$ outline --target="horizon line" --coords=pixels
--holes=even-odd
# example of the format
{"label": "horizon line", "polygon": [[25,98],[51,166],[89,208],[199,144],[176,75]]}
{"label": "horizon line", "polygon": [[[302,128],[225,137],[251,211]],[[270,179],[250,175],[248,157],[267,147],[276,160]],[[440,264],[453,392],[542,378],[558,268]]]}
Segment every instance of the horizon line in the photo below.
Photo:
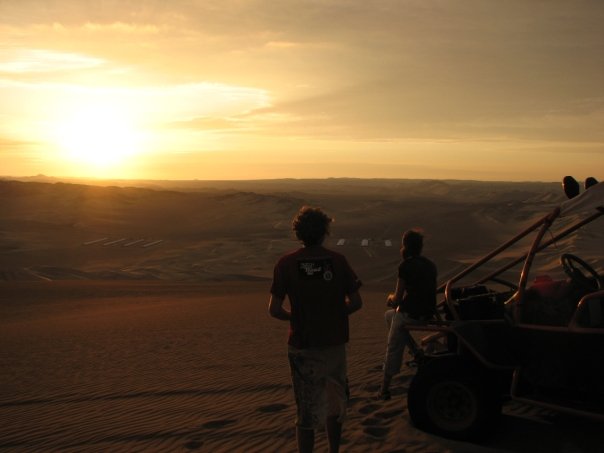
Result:
{"label": "horizon line", "polygon": [[151,178],[112,178],[88,176],[57,176],[41,174],[20,176],[10,175],[0,175],[0,180],[29,180],[42,179],[62,181],[69,180],[103,182],[169,182],[173,183],[180,182],[211,182],[215,183],[228,182],[247,182],[312,181],[348,180],[357,181],[435,181],[493,183],[560,183],[565,175],[560,177],[560,180],[499,180],[448,178],[416,178],[402,177],[398,178],[390,177],[362,177],[346,176],[314,178],[306,177],[299,178],[293,177],[267,178],[231,179],[202,179],[198,178],[180,179],[173,179],[165,178],[161,179]]}

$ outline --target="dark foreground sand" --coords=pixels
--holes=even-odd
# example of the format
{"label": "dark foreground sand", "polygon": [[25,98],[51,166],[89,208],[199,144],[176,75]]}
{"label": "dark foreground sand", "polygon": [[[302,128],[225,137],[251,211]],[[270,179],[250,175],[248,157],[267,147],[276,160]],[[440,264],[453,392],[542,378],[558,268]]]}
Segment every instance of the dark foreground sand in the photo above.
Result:
{"label": "dark foreground sand", "polygon": [[[405,396],[413,371],[407,368],[394,382],[391,402],[375,401],[386,337],[383,315],[385,295],[393,289],[401,231],[421,225],[427,234],[426,253],[437,262],[441,282],[545,214],[564,198],[558,184],[355,180],[289,181],[172,183],[169,188],[97,187],[86,185],[0,181],[0,445],[1,451],[104,451],[295,452],[293,400],[286,357],[287,324],[271,319],[266,312],[272,267],[278,256],[297,246],[291,237],[290,222],[295,211],[304,203],[322,206],[336,218],[328,245],[344,253],[363,280],[364,309],[353,317],[349,361],[352,398],[344,431],[343,452],[540,452],[581,453],[602,452],[602,425],[513,404],[506,405],[500,429],[488,443],[481,445],[453,442],[416,430],[409,421]],[[604,273],[604,237],[600,223],[571,238],[564,238],[535,265],[539,272],[560,276],[559,254],[572,251]],[[320,434],[317,451],[326,451],[325,437]]]}
{"label": "dark foreground sand", "polygon": [[[263,282],[228,284],[204,283],[55,281],[31,283],[1,282],[0,311],[0,448],[7,451],[127,451],[282,452],[295,451],[293,423],[294,407],[285,354],[286,324],[270,319],[266,312],[268,286]],[[449,441],[416,430],[407,419],[406,392],[412,372],[408,368],[394,383],[392,401],[380,402],[373,400],[380,378],[380,366],[386,333],[382,320],[384,289],[365,287],[365,308],[353,317],[349,361],[352,398],[344,431],[343,451],[360,452],[601,452],[602,425],[508,403],[500,429],[489,443],[478,445]],[[327,451],[323,434],[319,434],[317,451]]]}

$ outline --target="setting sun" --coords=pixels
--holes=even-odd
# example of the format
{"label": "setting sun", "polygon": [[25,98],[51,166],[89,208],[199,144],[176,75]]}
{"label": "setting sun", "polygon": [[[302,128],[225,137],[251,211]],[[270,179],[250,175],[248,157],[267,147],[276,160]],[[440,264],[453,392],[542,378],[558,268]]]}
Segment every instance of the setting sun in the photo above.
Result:
{"label": "setting sun", "polygon": [[56,141],[65,159],[79,165],[97,167],[101,169],[118,165],[142,150],[143,133],[136,125],[133,116],[119,107],[100,103],[75,107],[71,112],[57,121],[54,132],[56,136]]}
{"label": "setting sun", "polygon": [[197,1],[149,2],[87,2],[83,0],[57,0],[40,9],[36,1],[0,1],[0,167],[4,175],[102,176],[159,179],[253,179],[338,177],[557,181],[568,173],[587,175],[604,166],[602,120],[604,115],[602,22],[604,2],[589,2],[589,7],[577,8],[571,3],[520,2],[513,7],[491,2],[483,8],[462,8],[451,2],[390,1],[300,2],[278,7],[267,1]]}

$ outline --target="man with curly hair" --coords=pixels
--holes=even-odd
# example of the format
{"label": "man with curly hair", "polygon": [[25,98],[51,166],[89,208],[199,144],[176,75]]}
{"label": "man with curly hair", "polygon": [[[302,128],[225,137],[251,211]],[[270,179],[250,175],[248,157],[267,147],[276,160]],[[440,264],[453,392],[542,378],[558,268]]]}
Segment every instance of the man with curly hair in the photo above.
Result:
{"label": "man with curly hair", "polygon": [[[281,257],[275,266],[269,305],[270,316],[289,322],[288,355],[297,409],[296,432],[299,452],[312,452],[314,448],[315,430],[324,425],[327,433],[330,453],[339,452],[342,425],[348,400],[346,350],[346,344],[349,340],[349,325],[348,316],[362,307],[362,299],[359,293],[361,283],[343,255],[322,247],[332,221],[320,208],[304,206],[295,217],[292,226],[297,238],[303,243],[303,247]],[[286,295],[289,300],[290,310],[283,307]]]}

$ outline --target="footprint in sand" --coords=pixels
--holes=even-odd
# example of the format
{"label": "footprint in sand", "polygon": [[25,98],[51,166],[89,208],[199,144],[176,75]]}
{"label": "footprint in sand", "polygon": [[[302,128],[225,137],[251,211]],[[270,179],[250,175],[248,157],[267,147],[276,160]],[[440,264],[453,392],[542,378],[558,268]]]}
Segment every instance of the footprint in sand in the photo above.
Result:
{"label": "footprint in sand", "polygon": [[184,444],[184,448],[188,449],[189,450],[196,450],[202,447],[203,446],[203,442],[201,441],[193,440]]}
{"label": "footprint in sand", "polygon": [[378,383],[374,384],[368,384],[364,386],[364,390],[369,392],[370,393],[376,393],[380,388],[380,384]]}
{"label": "footprint in sand", "polygon": [[363,429],[364,433],[371,437],[379,439],[385,438],[389,433],[390,432],[390,428],[386,427],[374,426],[368,426]]}
{"label": "footprint in sand", "polygon": [[368,394],[370,395],[376,395],[381,385],[381,379],[379,383],[377,379],[371,380],[375,382],[366,382],[359,385],[355,387],[354,394],[357,395],[364,395]]}
{"label": "footprint in sand", "polygon": [[404,410],[400,409],[395,409],[397,410],[382,411],[376,412],[372,415],[375,417],[384,420],[391,419],[397,417],[402,416],[404,412]]}
{"label": "footprint in sand", "polygon": [[281,411],[289,407],[287,406],[289,405],[276,403],[277,404],[272,404],[258,407],[256,410],[257,412],[266,413],[272,413]]}
{"label": "footprint in sand", "polygon": [[206,422],[201,425],[202,428],[209,429],[218,429],[236,423],[236,420],[228,419],[224,419],[220,420],[214,420]]}
{"label": "footprint in sand", "polygon": [[381,406],[377,404],[368,404],[364,406],[363,406],[358,409],[358,412],[364,415],[366,415],[374,412],[381,408]]}
{"label": "footprint in sand", "polygon": [[383,421],[374,416],[370,416],[361,421],[361,425],[369,427],[372,427],[377,425],[381,423]]}
{"label": "footprint in sand", "polygon": [[367,398],[357,397],[351,397],[350,399],[349,397],[348,403],[349,407],[351,407],[355,406],[362,401],[365,401],[366,399]]}

